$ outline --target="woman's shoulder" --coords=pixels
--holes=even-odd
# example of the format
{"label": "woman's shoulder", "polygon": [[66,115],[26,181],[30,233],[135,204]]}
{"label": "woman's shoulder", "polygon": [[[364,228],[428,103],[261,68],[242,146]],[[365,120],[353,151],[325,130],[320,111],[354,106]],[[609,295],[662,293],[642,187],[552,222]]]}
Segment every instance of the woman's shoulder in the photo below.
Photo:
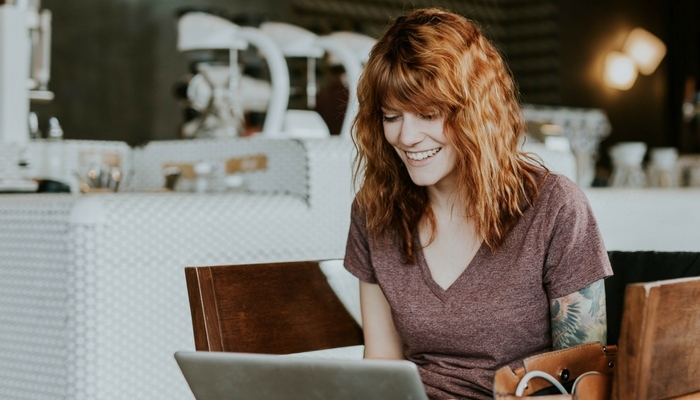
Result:
{"label": "woman's shoulder", "polygon": [[574,182],[570,178],[554,172],[550,172],[542,177],[543,181],[541,181],[538,197],[535,203],[535,207],[551,213],[566,208],[578,209],[582,207],[588,207],[588,200],[583,190]]}
{"label": "woman's shoulder", "polygon": [[552,171],[540,164],[531,165],[525,170],[523,178],[523,184],[528,187],[524,189],[529,192],[524,200],[523,211],[532,214],[538,215],[543,213],[548,214],[556,214],[561,207],[570,203],[577,204],[576,209],[579,204],[585,204],[587,201],[586,195],[576,183],[566,176]]}
{"label": "woman's shoulder", "polygon": [[540,188],[540,195],[559,198],[560,197],[565,198],[585,196],[584,192],[576,183],[566,176],[551,171],[541,178],[543,179]]}

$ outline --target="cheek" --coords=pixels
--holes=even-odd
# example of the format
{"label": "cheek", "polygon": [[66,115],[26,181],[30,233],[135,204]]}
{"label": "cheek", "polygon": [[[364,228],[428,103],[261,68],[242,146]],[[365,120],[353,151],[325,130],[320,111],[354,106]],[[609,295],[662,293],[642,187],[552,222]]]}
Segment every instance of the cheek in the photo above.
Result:
{"label": "cheek", "polygon": [[448,161],[448,165],[450,170],[452,171],[456,169],[457,163],[457,155],[453,150],[454,149],[449,149],[451,150],[449,154]]}
{"label": "cheek", "polygon": [[398,131],[394,125],[397,125],[395,124],[390,124],[384,123],[383,126],[383,133],[385,138],[391,145],[395,145],[398,139]]}
{"label": "cheek", "polygon": [[443,143],[447,143],[446,134],[446,127],[444,123],[444,120],[439,120],[435,121],[432,121],[431,130],[433,132],[434,138],[438,141]]}

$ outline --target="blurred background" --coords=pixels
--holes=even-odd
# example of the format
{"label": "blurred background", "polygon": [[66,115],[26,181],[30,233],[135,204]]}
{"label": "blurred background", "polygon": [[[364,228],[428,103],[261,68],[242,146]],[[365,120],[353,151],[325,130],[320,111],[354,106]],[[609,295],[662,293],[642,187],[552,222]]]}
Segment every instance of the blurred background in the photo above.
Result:
{"label": "blurred background", "polygon": [[[673,146],[683,153],[700,152],[700,138],[694,118],[682,118],[683,100],[692,102],[697,91],[696,82],[699,75],[700,31],[700,2],[692,0],[590,0],[585,2],[569,0],[442,0],[258,0],[254,1],[210,0],[43,0],[42,6],[53,13],[51,87],[56,99],[48,104],[34,104],[43,133],[51,115],[60,119],[66,139],[117,140],[136,146],[154,140],[179,138],[183,111],[174,92],[176,84],[188,70],[188,59],[176,49],[178,16],[185,9],[199,9],[217,13],[243,25],[255,26],[264,21],[289,22],[319,34],[342,30],[350,30],[376,37],[382,32],[389,20],[413,7],[440,6],[462,14],[478,22],[504,53],[521,91],[523,103],[604,109],[613,129],[601,145],[599,165],[609,166],[606,148],[619,141],[644,141],[650,147]],[[622,48],[628,32],[635,27],[643,27],[666,43],[667,53],[653,75],[639,76],[631,88],[623,91],[606,86],[603,81],[604,58],[607,53]],[[294,82],[294,65],[290,64],[290,73]],[[295,106],[293,90],[289,108]]]}

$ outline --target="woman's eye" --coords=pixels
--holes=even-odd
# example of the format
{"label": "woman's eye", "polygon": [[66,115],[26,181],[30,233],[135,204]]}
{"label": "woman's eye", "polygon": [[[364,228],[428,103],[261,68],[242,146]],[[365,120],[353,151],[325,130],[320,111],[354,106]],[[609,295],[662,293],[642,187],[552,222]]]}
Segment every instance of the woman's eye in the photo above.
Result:
{"label": "woman's eye", "polygon": [[383,122],[393,122],[397,120],[398,118],[398,116],[392,115],[383,115],[383,119],[382,117]]}
{"label": "woman's eye", "polygon": [[419,114],[419,117],[423,119],[430,120],[436,118],[436,114]]}

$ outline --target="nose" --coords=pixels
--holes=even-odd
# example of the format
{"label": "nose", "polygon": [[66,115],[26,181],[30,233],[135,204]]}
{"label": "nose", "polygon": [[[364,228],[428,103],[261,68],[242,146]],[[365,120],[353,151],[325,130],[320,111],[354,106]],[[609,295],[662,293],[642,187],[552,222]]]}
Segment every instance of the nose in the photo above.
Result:
{"label": "nose", "polygon": [[419,120],[416,116],[411,113],[407,113],[402,116],[403,121],[402,121],[400,133],[399,138],[401,144],[407,147],[411,147],[419,143],[423,140],[424,136],[421,130]]}

